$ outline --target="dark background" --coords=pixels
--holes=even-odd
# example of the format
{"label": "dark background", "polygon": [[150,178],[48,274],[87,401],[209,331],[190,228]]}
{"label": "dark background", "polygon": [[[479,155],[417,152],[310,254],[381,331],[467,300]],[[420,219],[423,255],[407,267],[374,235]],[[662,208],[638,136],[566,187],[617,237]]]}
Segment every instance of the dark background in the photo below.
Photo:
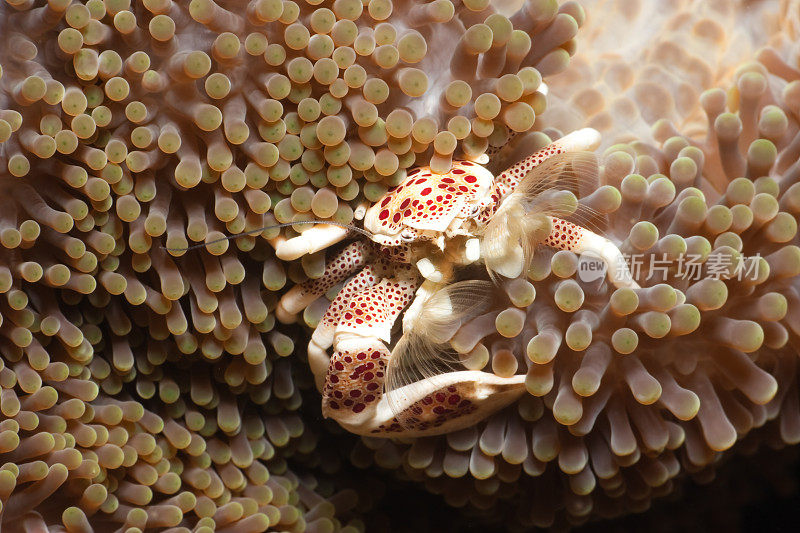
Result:
{"label": "dark background", "polygon": [[[800,454],[792,447],[781,450],[763,449],[753,456],[733,456],[717,469],[715,480],[701,485],[686,477],[676,484],[677,490],[670,496],[653,501],[648,511],[615,519],[592,521],[577,527],[557,522],[550,531],[572,531],[576,533],[622,533],[643,531],[648,533],[735,532],[800,532]],[[448,506],[440,496],[431,494],[413,483],[398,481],[393,473],[373,468],[352,472],[353,479],[383,487],[382,494],[376,499],[368,512],[353,510],[365,523],[367,532],[423,533],[428,532],[464,532],[545,531],[534,529],[523,529],[510,523],[504,523],[504,517],[514,516],[509,508],[499,508],[489,521],[465,511]],[[512,505],[527,503],[514,501]]]}

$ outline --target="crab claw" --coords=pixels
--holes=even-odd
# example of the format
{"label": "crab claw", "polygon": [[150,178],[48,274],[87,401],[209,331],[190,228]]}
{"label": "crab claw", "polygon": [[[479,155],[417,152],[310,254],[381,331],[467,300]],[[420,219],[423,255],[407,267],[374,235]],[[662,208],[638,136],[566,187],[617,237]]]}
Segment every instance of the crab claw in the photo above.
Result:
{"label": "crab claw", "polygon": [[592,128],[584,128],[575,131],[563,137],[554,143],[567,152],[580,151],[593,151],[601,144],[601,137],[599,132]]}
{"label": "crab claw", "polygon": [[276,256],[282,260],[292,260],[300,258],[304,255],[314,253],[343,240],[348,235],[349,230],[340,226],[326,225],[317,225],[305,231],[299,236],[286,240],[278,240],[274,243]]}
{"label": "crab claw", "polygon": [[624,256],[617,246],[607,238],[567,221],[550,216],[552,229],[544,244],[560,250],[568,250],[578,254],[586,254],[602,260],[606,265],[608,277],[617,288],[640,288],[630,271]]}
{"label": "crab claw", "polygon": [[333,286],[350,276],[356,270],[364,266],[367,259],[368,248],[364,241],[357,241],[348,245],[327,263],[325,273],[321,278],[308,280],[303,283],[294,285],[280,300],[275,309],[275,316],[282,323],[291,323],[295,322],[299,313]]}

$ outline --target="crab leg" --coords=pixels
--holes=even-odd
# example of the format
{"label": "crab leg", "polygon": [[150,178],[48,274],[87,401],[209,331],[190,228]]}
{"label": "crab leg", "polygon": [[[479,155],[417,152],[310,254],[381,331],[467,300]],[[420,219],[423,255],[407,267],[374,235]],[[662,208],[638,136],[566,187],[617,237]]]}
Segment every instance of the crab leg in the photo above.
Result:
{"label": "crab leg", "polygon": [[495,186],[499,196],[503,197],[513,191],[530,170],[551,157],[562,153],[589,150],[593,150],[600,142],[600,133],[591,128],[585,128],[571,133],[557,140],[519,162],[500,174],[495,181]]}
{"label": "crab leg", "polygon": [[382,279],[372,286],[358,292],[350,300],[345,311],[341,314],[334,338],[334,352],[329,362],[323,390],[323,415],[335,419],[348,431],[363,435],[395,437],[434,435],[469,426],[514,401],[524,392],[524,376],[501,378],[489,373],[474,371],[449,372],[385,393],[384,385],[391,354],[386,345],[394,322],[411,300],[418,285],[418,277],[410,266],[394,264],[397,271],[393,277]]}
{"label": "crab leg", "polygon": [[309,365],[316,382],[317,388],[322,391],[330,359],[326,351],[333,345],[335,329],[350,301],[355,294],[375,285],[378,278],[374,268],[368,265],[351,279],[339,292],[329,306],[313,333],[307,349]]}
{"label": "crab leg", "polygon": [[639,288],[630,271],[623,255],[617,246],[610,240],[573,223],[554,217],[549,217],[552,227],[551,232],[543,244],[557,249],[571,251],[579,254],[586,253],[595,255],[606,263],[609,277],[616,287]]}
{"label": "crab leg", "polygon": [[312,302],[324,294],[337,283],[345,279],[366,263],[370,252],[369,245],[362,241],[357,241],[342,249],[326,266],[325,272],[321,278],[309,280],[301,284],[296,285],[281,298],[276,310],[276,316],[283,323],[293,323],[297,314],[304,309]]}

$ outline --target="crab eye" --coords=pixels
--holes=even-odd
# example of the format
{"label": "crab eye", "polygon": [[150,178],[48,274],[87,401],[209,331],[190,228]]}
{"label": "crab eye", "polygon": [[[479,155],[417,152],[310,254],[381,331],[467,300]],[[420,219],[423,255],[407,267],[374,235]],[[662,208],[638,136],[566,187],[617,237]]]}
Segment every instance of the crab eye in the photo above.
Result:
{"label": "crab eye", "polygon": [[402,231],[400,234],[400,238],[405,242],[410,242],[414,240],[415,239],[415,235],[411,232],[406,231]]}

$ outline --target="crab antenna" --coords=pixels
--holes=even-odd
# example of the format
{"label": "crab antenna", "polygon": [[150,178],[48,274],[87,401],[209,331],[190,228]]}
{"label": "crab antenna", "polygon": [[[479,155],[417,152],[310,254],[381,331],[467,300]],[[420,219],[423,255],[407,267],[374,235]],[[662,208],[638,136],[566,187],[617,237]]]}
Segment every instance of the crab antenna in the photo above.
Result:
{"label": "crab antenna", "polygon": [[330,221],[309,220],[307,221],[299,221],[269,225],[209,241],[186,247],[173,247],[161,246],[161,248],[171,252],[178,252],[187,251],[234,239],[245,236],[257,234],[267,230],[286,227],[301,224],[320,224],[336,226],[354,231],[370,238],[373,236],[372,233],[364,229],[351,225]]}
{"label": "crab antenna", "polygon": [[565,152],[592,151],[599,145],[601,139],[598,131],[591,128],[585,128],[571,133],[557,140],[512,166],[497,177],[495,181],[495,186],[501,198],[511,193],[530,170],[551,157]]}

